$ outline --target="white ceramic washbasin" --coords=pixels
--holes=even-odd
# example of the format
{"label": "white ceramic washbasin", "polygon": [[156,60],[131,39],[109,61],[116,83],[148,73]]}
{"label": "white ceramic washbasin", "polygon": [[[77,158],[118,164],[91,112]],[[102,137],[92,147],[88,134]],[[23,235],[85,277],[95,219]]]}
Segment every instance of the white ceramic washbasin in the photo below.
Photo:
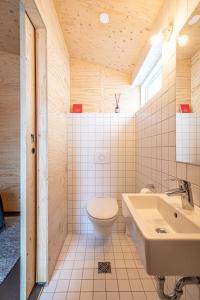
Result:
{"label": "white ceramic washbasin", "polygon": [[129,230],[138,250],[139,255],[144,266],[148,274],[160,276],[170,275],[191,276],[200,276],[200,209],[196,205],[194,211],[188,211],[181,208],[181,198],[178,196],[170,197],[164,194],[122,194],[122,204],[123,214],[126,220]]}

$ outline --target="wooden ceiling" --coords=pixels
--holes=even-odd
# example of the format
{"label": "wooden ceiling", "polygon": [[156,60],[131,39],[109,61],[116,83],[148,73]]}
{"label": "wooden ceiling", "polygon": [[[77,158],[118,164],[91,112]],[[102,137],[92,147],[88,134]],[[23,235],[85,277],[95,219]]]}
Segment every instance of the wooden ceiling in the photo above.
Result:
{"label": "wooden ceiling", "polygon": [[15,54],[19,54],[19,5],[19,1],[17,0],[1,0],[0,3],[0,11],[1,15],[0,22],[0,51],[4,51],[9,52]]}
{"label": "wooden ceiling", "polygon": [[[76,58],[103,65],[123,72],[130,73],[132,72],[142,49],[149,37],[149,33],[153,23],[164,1],[162,0],[54,0],[55,5],[71,57]],[[103,12],[109,13],[110,23],[106,25],[99,23],[99,15]]]}

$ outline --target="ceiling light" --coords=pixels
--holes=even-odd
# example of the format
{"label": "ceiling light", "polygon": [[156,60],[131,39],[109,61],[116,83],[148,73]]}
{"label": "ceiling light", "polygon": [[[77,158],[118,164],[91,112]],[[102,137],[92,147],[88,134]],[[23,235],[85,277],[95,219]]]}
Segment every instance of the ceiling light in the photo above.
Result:
{"label": "ceiling light", "polygon": [[101,23],[104,24],[108,24],[109,22],[109,15],[106,13],[101,13],[99,17]]}
{"label": "ceiling light", "polygon": [[186,35],[179,35],[177,38],[178,45],[181,47],[185,46],[188,42],[189,41],[189,37]]}
{"label": "ceiling light", "polygon": [[168,26],[161,30],[160,31],[158,34],[152,36],[150,41],[152,46],[160,46],[163,41],[168,42],[170,40],[173,30],[173,23],[169,23]]}
{"label": "ceiling light", "polygon": [[196,15],[192,16],[193,17],[189,20],[188,24],[190,25],[194,25],[198,23],[200,19],[200,15]]}

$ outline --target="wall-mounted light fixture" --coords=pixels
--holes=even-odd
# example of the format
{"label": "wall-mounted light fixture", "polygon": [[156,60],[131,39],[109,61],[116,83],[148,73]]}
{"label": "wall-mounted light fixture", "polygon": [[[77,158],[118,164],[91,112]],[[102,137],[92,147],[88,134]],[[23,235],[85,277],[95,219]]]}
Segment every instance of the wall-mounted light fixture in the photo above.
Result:
{"label": "wall-mounted light fixture", "polygon": [[188,43],[189,39],[188,35],[184,34],[180,35],[177,37],[177,42],[180,47],[183,47]]}
{"label": "wall-mounted light fixture", "polygon": [[161,45],[161,44],[163,40],[161,32],[159,32],[159,33],[152,36],[150,40],[151,45],[153,46],[157,46]]}
{"label": "wall-mounted light fixture", "polygon": [[200,15],[199,14],[197,15],[192,16],[188,22],[189,25],[193,25],[197,24],[200,20]]}
{"label": "wall-mounted light fixture", "polygon": [[150,40],[152,46],[158,46],[163,42],[168,42],[170,40],[173,30],[173,25],[172,23],[168,23],[170,24],[165,28],[161,30],[160,31],[159,33],[152,36]]}

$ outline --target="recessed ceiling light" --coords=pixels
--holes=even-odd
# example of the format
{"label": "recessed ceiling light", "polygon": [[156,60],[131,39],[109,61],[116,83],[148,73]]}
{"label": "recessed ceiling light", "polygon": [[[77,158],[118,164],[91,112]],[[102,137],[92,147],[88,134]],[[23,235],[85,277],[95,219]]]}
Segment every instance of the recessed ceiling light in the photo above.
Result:
{"label": "recessed ceiling light", "polygon": [[101,23],[104,24],[108,24],[109,22],[109,15],[106,13],[101,13],[99,17]]}
{"label": "recessed ceiling light", "polygon": [[186,35],[179,35],[177,38],[178,45],[181,47],[185,46],[188,42],[189,41],[189,37]]}
{"label": "recessed ceiling light", "polygon": [[195,15],[189,20],[188,24],[190,25],[194,25],[199,22],[200,18],[200,15]]}

